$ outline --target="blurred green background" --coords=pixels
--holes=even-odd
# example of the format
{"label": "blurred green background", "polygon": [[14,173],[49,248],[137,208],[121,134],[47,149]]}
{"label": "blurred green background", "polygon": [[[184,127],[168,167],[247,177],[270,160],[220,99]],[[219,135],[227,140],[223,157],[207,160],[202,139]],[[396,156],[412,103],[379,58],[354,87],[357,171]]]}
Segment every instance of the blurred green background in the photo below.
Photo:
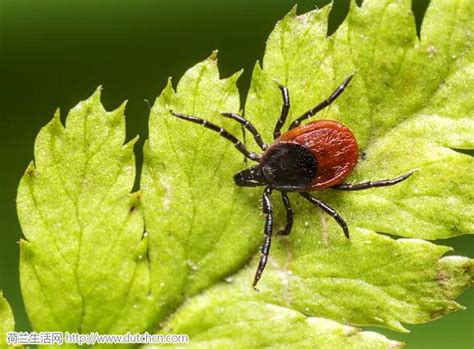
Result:
{"label": "blurred green background", "polygon": [[[21,299],[18,274],[18,240],[21,234],[15,208],[15,198],[18,183],[29,161],[33,159],[33,144],[37,133],[51,118],[55,109],[60,107],[63,119],[70,108],[90,95],[98,85],[103,85],[103,102],[108,110],[115,108],[125,99],[129,100],[126,111],[128,139],[139,133],[142,138],[136,148],[139,170],[141,159],[141,147],[147,135],[148,106],[143,99],[153,101],[165,85],[168,76],[172,76],[175,84],[185,70],[208,56],[213,49],[219,49],[219,66],[224,77],[242,68],[246,69],[239,83],[244,98],[249,84],[250,74],[255,61],[262,58],[266,40],[275,23],[297,2],[300,13],[325,5],[329,1],[303,0],[298,1],[280,0],[239,0],[229,1],[207,0],[136,0],[66,1],[0,0],[0,140],[1,144],[0,187],[0,287],[13,308],[18,330],[30,329]],[[379,330],[391,338],[410,342],[408,348],[474,348],[474,292],[472,288],[458,299],[471,310],[452,314],[430,324],[410,326],[411,334],[401,334],[385,330]],[[458,254],[474,257],[474,239],[470,235],[440,242],[453,246]],[[330,17],[329,32],[333,32],[348,12],[349,0],[336,0]],[[418,29],[429,0],[413,0],[413,6]]]}

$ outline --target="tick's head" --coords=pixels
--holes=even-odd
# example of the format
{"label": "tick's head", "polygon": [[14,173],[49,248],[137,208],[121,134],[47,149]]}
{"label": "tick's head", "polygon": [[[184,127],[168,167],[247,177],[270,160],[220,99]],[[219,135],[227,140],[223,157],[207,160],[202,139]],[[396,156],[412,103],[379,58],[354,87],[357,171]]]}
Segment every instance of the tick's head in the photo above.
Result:
{"label": "tick's head", "polygon": [[252,187],[268,185],[268,183],[263,174],[261,165],[259,164],[243,170],[234,175],[234,181],[236,185],[246,187]]}

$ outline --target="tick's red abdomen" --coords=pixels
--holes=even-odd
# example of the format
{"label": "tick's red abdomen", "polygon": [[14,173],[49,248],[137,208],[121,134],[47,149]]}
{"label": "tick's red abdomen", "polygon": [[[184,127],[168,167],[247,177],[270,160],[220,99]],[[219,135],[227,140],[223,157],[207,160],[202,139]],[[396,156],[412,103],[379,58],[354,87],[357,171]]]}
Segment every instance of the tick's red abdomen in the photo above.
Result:
{"label": "tick's red abdomen", "polygon": [[357,142],[351,131],[346,127],[338,122],[327,120],[318,120],[290,130],[279,137],[275,142],[283,142],[296,143],[305,147],[310,150],[317,160],[317,174],[310,184],[301,191],[314,191],[324,189],[342,183],[347,176],[352,172],[357,163],[359,154]]}

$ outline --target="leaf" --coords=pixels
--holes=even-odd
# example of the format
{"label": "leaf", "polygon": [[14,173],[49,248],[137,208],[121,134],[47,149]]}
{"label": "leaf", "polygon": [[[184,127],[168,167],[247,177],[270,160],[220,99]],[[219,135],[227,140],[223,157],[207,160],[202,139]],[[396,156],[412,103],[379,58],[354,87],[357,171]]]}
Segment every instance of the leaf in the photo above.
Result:
{"label": "leaf", "polygon": [[[470,92],[474,86],[472,38],[474,6],[467,0],[435,0],[430,4],[418,42],[408,1],[368,1],[360,8],[353,5],[345,23],[330,37],[326,37],[329,7],[300,16],[293,11],[277,25],[268,42],[263,65],[255,67],[245,112],[268,140],[282,105],[275,80],[289,86],[292,103],[290,120],[328,96],[346,76],[356,73],[348,90],[318,117],[339,120],[351,128],[368,158],[361,160],[350,181],[389,178],[416,168],[419,172],[397,186],[353,193],[326,191],[317,194],[344,215],[352,232],[347,241],[331,218],[295,197],[295,226],[290,237],[274,237],[270,262],[256,293],[250,286],[258,260],[262,221],[257,212],[261,190],[235,187],[231,176],[246,166],[233,146],[208,130],[172,117],[168,110],[197,115],[218,124],[238,135],[241,127],[219,115],[219,111],[239,112],[239,95],[235,84],[239,74],[220,80],[215,54],[188,71],[174,90],[170,81],[151,111],[149,141],[144,145],[145,160],[141,181],[142,193],[131,193],[135,176],[133,141],[126,144],[123,106],[112,113],[102,109],[99,91],[70,111],[64,128],[58,115],[39,133],[35,146],[35,163],[28,167],[18,189],[18,214],[26,240],[21,241],[21,283],[26,307],[34,330],[111,333],[140,332],[159,324],[162,333],[185,331],[195,346],[233,347],[289,345],[331,347],[398,347],[402,345],[370,332],[361,332],[347,324],[378,326],[404,331],[403,323],[423,323],[462,308],[454,299],[473,282],[473,260],[458,256],[442,257],[450,249],[417,239],[393,239],[376,232],[428,239],[444,238],[472,232],[473,159],[463,151],[473,148],[474,110]],[[278,222],[283,217],[274,194]]]}
{"label": "leaf", "polygon": [[349,225],[397,235],[430,239],[446,238],[462,234],[474,232],[473,197],[474,187],[473,158],[454,150],[474,148],[474,100],[470,97],[474,84],[474,55],[472,36],[474,25],[471,19],[474,11],[471,1],[433,1],[427,11],[421,31],[421,39],[417,40],[410,0],[388,1],[365,1],[362,7],[352,6],[348,17],[332,37],[326,38],[328,8],[297,17],[293,12],[279,23],[269,39],[262,69],[256,65],[246,107],[246,114],[264,134],[266,139],[270,139],[271,125],[278,115],[281,107],[280,93],[271,81],[276,80],[288,86],[292,104],[289,120],[293,119],[326,98],[349,74],[355,74],[350,86],[336,102],[317,117],[337,120],[348,126],[358,139],[360,149],[366,153],[367,159],[361,160],[349,182],[356,182],[395,177],[411,170],[419,171],[403,184],[383,189],[322,195],[326,201],[336,207],[348,221]]}
{"label": "leaf", "polygon": [[215,53],[210,58],[188,71],[179,83],[175,94],[170,82],[153,107],[150,116],[150,135],[144,149],[145,160],[141,182],[146,225],[150,240],[150,263],[157,266],[152,275],[153,283],[161,286],[157,298],[165,301],[164,314],[172,310],[187,297],[197,293],[222,279],[226,275],[238,269],[253,253],[261,237],[254,234],[259,222],[253,211],[254,200],[249,199],[247,204],[238,200],[238,189],[230,183],[230,177],[241,167],[242,157],[235,156],[232,144],[215,142],[216,136],[208,131],[173,118],[169,113],[170,108],[184,113],[197,114],[224,125],[234,132],[240,130],[236,125],[220,116],[218,111],[239,112],[239,95],[235,85],[239,72],[228,79],[219,80]]}
{"label": "leaf", "polygon": [[61,123],[58,111],[50,123],[40,131],[35,144],[35,163],[30,164],[19,185],[17,201],[19,219],[26,239],[21,241],[20,271],[22,291],[29,318],[35,331],[56,331],[113,333],[144,329],[149,326],[153,300],[149,293],[149,270],[146,256],[147,240],[143,238],[143,222],[137,194],[130,194],[134,182],[135,170],[133,147],[136,139],[124,145],[125,136],[124,105],[112,112],[106,112],[100,103],[100,92],[98,89],[91,98],[80,103],[69,112],[65,128]]}
{"label": "leaf", "polygon": [[199,296],[192,300],[191,304],[187,305],[185,316],[170,320],[164,333],[187,333],[193,338],[187,347],[196,348],[275,348],[301,347],[314,348],[386,348],[394,349],[404,347],[403,343],[388,340],[381,335],[373,332],[363,332],[353,327],[322,318],[310,317],[291,309],[267,303],[230,298],[226,294],[223,298]]}
{"label": "leaf", "polygon": [[[472,136],[474,130],[473,101],[469,96],[474,87],[472,38],[474,7],[469,0],[435,0],[430,3],[418,41],[409,1],[370,1],[352,6],[348,18],[332,36],[326,37],[329,6],[297,17],[294,10],[278,23],[268,41],[262,68],[256,64],[245,108],[245,116],[254,123],[268,142],[282,105],[281,96],[275,80],[289,87],[291,99],[290,120],[322,101],[350,74],[355,74],[350,86],[338,100],[316,118],[343,121],[354,133],[368,159],[360,161],[349,182],[392,178],[412,170],[418,170],[410,179],[396,186],[348,193],[327,190],[316,195],[337,209],[347,221],[352,234],[348,241],[331,218],[294,195],[295,224],[291,236],[273,238],[270,261],[259,285],[260,293],[255,293],[250,287],[259,257],[263,222],[257,213],[261,189],[239,188],[233,184],[232,175],[247,166],[231,144],[207,129],[172,117],[169,110],[198,116],[222,126],[240,136],[240,126],[220,116],[218,112],[239,112],[236,75],[220,80],[215,55],[186,72],[174,92],[170,82],[151,110],[149,139],[145,147],[145,162],[141,182],[145,220],[150,239],[150,253],[153,284],[163,286],[157,297],[164,303],[162,319],[171,314],[168,320],[160,323],[163,333],[186,332],[197,347],[240,347],[288,343],[279,337],[286,327],[266,326],[274,321],[275,309],[282,314],[281,322],[298,320],[299,328],[288,332],[301,340],[337,321],[332,330],[336,342],[324,344],[318,336],[310,346],[341,347],[348,345],[340,331],[342,324],[380,326],[406,332],[402,324],[424,323],[461,308],[454,299],[473,282],[473,261],[463,257],[442,257],[450,249],[417,239],[393,239],[376,232],[427,239],[445,238],[473,232],[473,158],[457,150],[473,149]],[[352,345],[362,347],[371,345],[362,332]],[[242,334],[246,331],[261,332],[251,344]],[[284,217],[281,212],[276,215],[278,228]],[[398,345],[377,337],[382,345]],[[280,200],[274,192],[274,204],[278,209]],[[171,313],[186,300],[177,312]]]}
{"label": "leaf", "polygon": [[[255,272],[256,264],[247,267],[233,279],[226,279],[232,284],[216,287],[209,292],[208,297],[215,299],[235,299],[273,304],[292,309],[309,316],[315,315],[359,325],[383,326],[400,331],[406,331],[400,323],[424,323],[440,317],[449,312],[463,308],[453,300],[473,281],[474,262],[470,259],[457,256],[441,257],[449,248],[414,239],[403,239],[395,241],[387,237],[364,231],[358,231],[350,244],[334,243],[335,246],[325,246],[303,248],[283,249],[280,244],[272,252],[272,263],[267,268],[257,294],[251,290],[250,283]],[[187,303],[176,316],[188,313]]]}
{"label": "leaf", "polygon": [[0,349],[8,348],[6,341],[7,333],[14,331],[14,320],[12,311],[7,301],[3,296],[2,292],[0,290]]}

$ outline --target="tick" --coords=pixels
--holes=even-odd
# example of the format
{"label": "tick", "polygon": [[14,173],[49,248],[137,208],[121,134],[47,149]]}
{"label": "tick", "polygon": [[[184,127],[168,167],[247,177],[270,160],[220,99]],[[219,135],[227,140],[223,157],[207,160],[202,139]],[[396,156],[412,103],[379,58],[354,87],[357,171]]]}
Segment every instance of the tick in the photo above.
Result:
{"label": "tick", "polygon": [[318,207],[335,219],[342,229],[346,237],[349,238],[349,231],[346,223],[336,210],[308,193],[330,188],[337,190],[353,191],[394,185],[407,179],[413,172],[391,179],[372,181],[355,184],[343,183],[353,170],[357,163],[359,155],[358,144],[352,132],[345,126],[335,121],[327,120],[312,121],[300,127],[301,122],[310,118],[336,100],[350,83],[352,76],[348,76],[328,98],[297,118],[291,123],[287,132],[281,134],[281,130],[287,119],[290,106],[289,92],[285,86],[279,85],[283,101],[281,112],[273,132],[273,144],[267,145],[251,122],[236,113],[220,113],[225,117],[235,120],[248,130],[263,153],[259,154],[248,151],[244,144],[228,131],[206,120],[193,116],[170,111],[171,114],[181,119],[196,123],[216,132],[226,139],[232,142],[238,151],[257,164],[241,171],[234,175],[234,184],[244,187],[265,186],[262,197],[263,211],[265,216],[264,241],[261,247],[261,255],[253,283],[254,290],[261,277],[268,260],[273,233],[274,220],[271,199],[272,191],[279,191],[286,211],[286,226],[277,235],[290,235],[293,223],[293,213],[291,203],[288,196],[288,192],[296,192],[312,204]]}

